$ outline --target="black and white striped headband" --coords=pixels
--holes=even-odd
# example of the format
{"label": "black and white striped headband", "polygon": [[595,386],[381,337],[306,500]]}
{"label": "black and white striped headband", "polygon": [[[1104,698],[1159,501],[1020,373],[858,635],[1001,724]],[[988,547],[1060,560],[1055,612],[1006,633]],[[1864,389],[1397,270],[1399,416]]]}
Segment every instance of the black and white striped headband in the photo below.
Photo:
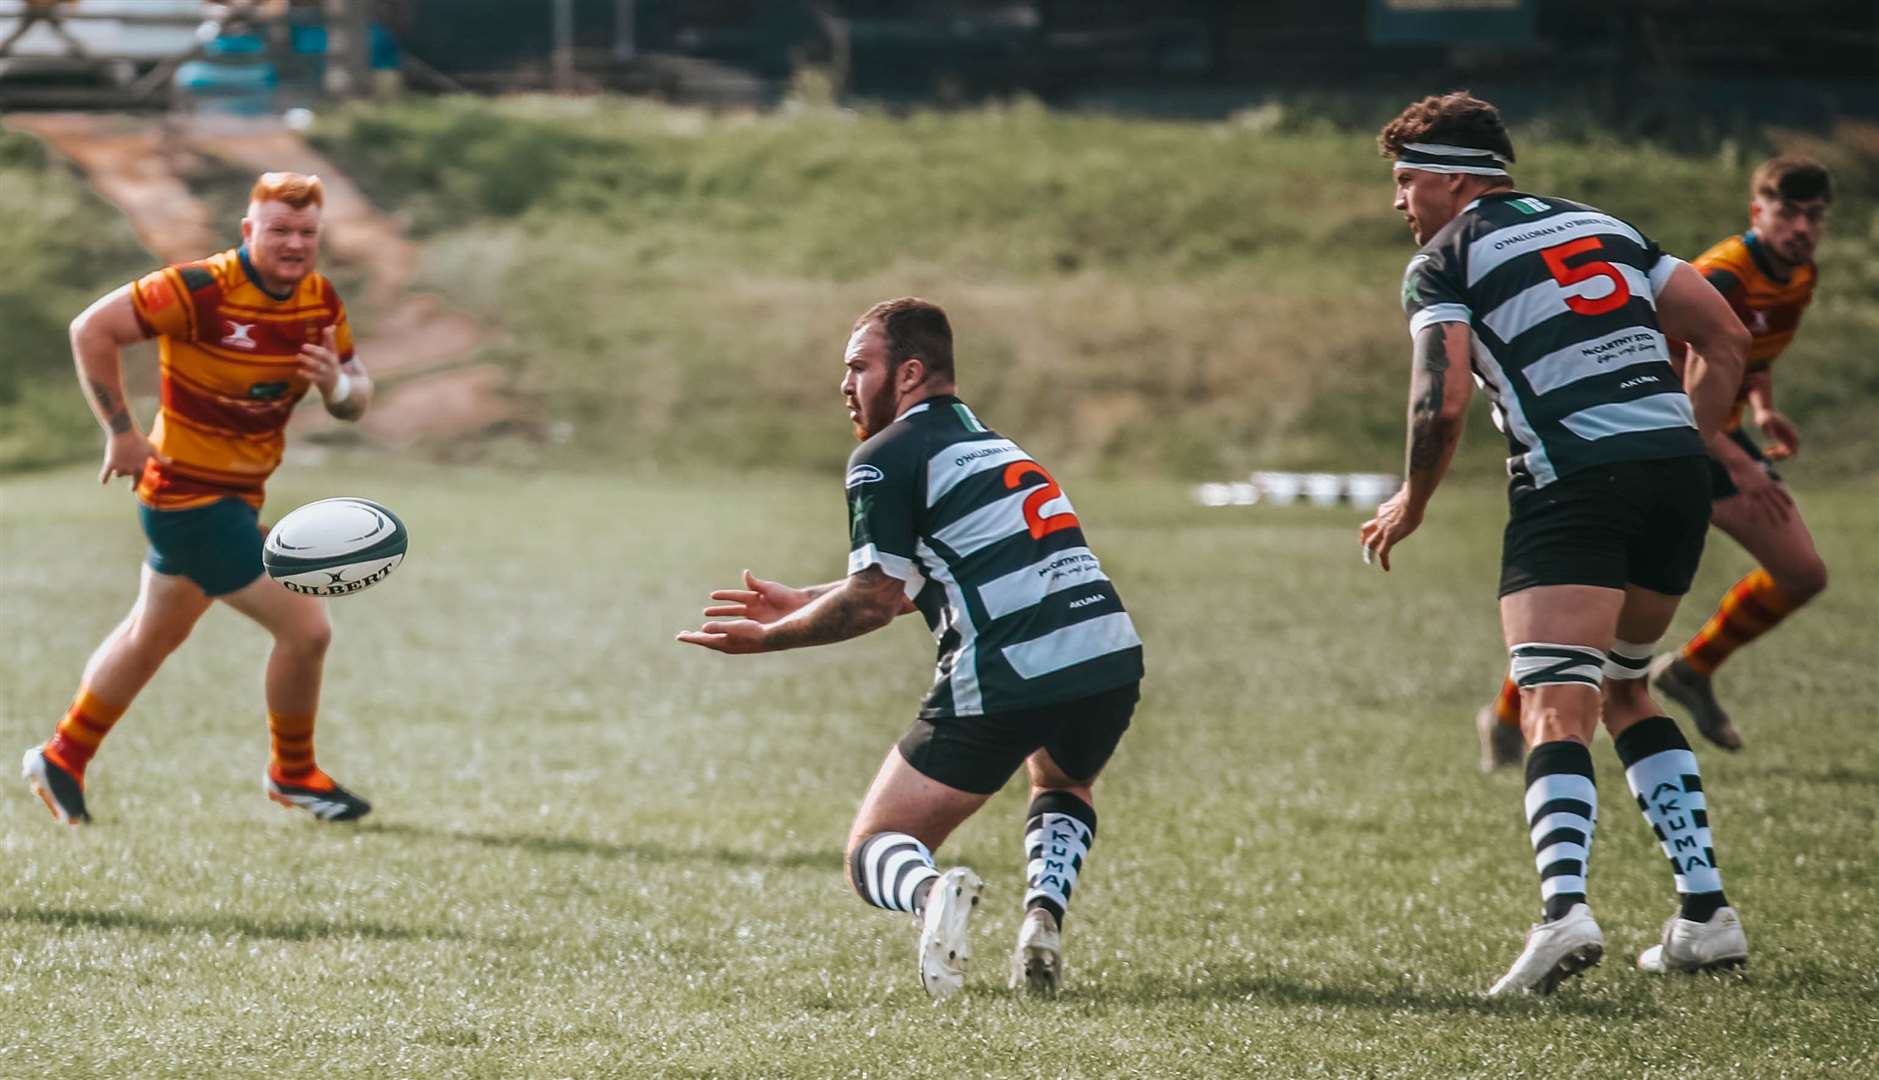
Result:
{"label": "black and white striped headband", "polygon": [[1414,169],[1438,173],[1509,176],[1507,163],[1498,158],[1492,150],[1431,143],[1405,143],[1392,167],[1396,169]]}

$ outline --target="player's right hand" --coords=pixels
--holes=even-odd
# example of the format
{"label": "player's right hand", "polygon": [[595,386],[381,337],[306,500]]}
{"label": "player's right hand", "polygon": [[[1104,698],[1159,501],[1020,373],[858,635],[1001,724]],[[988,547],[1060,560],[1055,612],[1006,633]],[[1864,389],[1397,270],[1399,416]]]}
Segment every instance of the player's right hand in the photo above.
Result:
{"label": "player's right hand", "polygon": [[1783,485],[1776,481],[1761,464],[1751,461],[1729,468],[1731,481],[1751,514],[1757,519],[1770,526],[1782,526],[1793,511],[1793,500]]}
{"label": "player's right hand", "polygon": [[809,592],[755,577],[747,568],[742,574],[744,589],[725,589],[712,591],[710,598],[724,603],[703,609],[703,615],[712,618],[743,618],[766,624],[774,622],[806,605],[812,598]]}
{"label": "player's right hand", "polygon": [[148,460],[153,458],[163,465],[171,464],[170,459],[156,450],[147,437],[134,428],[108,437],[99,477],[101,485],[109,483],[116,476],[127,477],[134,486],[140,477]]}

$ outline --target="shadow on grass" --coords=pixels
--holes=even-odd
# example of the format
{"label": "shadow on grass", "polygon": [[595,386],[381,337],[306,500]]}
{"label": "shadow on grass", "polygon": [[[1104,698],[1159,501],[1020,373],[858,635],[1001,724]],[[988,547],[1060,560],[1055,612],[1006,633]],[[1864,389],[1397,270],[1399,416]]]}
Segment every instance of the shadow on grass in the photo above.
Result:
{"label": "shadow on grass", "polygon": [[360,825],[363,832],[474,844],[486,847],[514,849],[539,854],[565,854],[610,859],[626,859],[657,863],[689,863],[708,862],[731,867],[763,866],[790,869],[813,869],[838,873],[843,867],[839,852],[763,852],[721,847],[677,847],[650,841],[617,843],[570,836],[559,836],[534,833],[499,833],[445,829],[402,823]]}
{"label": "shadow on grass", "polygon": [[1383,1011],[1516,1016],[1540,1011],[1606,1019],[1631,1021],[1659,1016],[1656,1006],[1587,996],[1569,983],[1559,992],[1544,999],[1524,996],[1499,1000],[1461,991],[1420,990],[1314,983],[1275,975],[1241,974],[1206,977],[1197,981],[1178,981],[1163,975],[1145,975],[1128,981],[1074,988],[1066,997],[1094,1005],[1151,1006],[1158,1003],[1243,1001],[1250,1006],[1281,1006],[1342,1007]]}
{"label": "shadow on grass", "polygon": [[266,920],[234,914],[191,916],[170,916],[118,910],[80,910],[56,908],[20,909],[0,909],[0,921],[32,923],[63,929],[131,930],[158,933],[184,932],[298,942],[356,937],[387,941],[460,940],[464,935],[453,931],[412,929],[369,922],[332,922],[308,918],[279,920]]}

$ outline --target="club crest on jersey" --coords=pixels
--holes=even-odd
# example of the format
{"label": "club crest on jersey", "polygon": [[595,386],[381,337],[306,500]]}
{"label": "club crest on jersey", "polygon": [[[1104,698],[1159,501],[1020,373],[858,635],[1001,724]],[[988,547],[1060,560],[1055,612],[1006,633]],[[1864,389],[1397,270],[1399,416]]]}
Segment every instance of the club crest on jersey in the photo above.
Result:
{"label": "club crest on jersey", "polygon": [[228,320],[223,320],[229,328],[229,332],[221,341],[221,345],[249,350],[253,350],[258,347],[251,335],[254,328],[257,324],[243,324]]}
{"label": "club crest on jersey", "polygon": [[863,484],[884,480],[884,475],[880,469],[870,464],[863,464],[855,467],[848,472],[845,481],[845,488],[854,488]]}

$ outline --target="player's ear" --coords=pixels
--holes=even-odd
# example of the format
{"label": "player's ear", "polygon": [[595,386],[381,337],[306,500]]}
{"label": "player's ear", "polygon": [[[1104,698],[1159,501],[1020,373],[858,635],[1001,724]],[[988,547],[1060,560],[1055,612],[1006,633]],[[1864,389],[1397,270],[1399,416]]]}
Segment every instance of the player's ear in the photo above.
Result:
{"label": "player's ear", "polygon": [[244,243],[248,242],[252,239],[253,227],[253,219],[245,215],[241,220],[240,225],[240,234]]}
{"label": "player's ear", "polygon": [[925,382],[928,372],[923,360],[916,356],[905,359],[896,372],[897,391],[904,393],[910,391]]}

